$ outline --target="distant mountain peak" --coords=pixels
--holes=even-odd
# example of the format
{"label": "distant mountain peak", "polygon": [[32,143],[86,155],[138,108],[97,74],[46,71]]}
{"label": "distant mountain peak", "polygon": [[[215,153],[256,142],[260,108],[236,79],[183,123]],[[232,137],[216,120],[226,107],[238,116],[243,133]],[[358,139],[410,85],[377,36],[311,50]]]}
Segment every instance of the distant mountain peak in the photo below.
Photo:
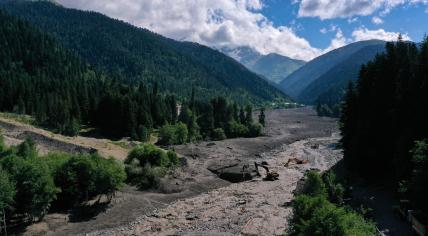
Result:
{"label": "distant mountain peak", "polygon": [[243,46],[239,47],[225,47],[218,49],[223,53],[231,57],[245,66],[252,71],[260,75],[267,80],[274,83],[278,83],[287,76],[302,66],[305,62],[300,60],[296,60],[276,53],[271,53],[264,55],[257,51],[257,50],[247,46]]}

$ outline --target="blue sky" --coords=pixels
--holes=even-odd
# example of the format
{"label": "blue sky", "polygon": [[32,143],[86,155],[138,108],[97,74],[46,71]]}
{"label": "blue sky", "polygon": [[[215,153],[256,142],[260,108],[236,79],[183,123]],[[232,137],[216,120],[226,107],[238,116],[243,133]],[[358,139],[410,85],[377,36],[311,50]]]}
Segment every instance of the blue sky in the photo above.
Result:
{"label": "blue sky", "polygon": [[[271,20],[276,26],[285,25],[289,25],[293,27],[298,35],[307,39],[314,47],[323,48],[328,47],[332,38],[336,35],[331,31],[324,34],[320,33],[321,28],[329,29],[333,26],[339,27],[343,32],[346,37],[350,37],[354,29],[360,27],[365,27],[370,30],[383,29],[389,32],[400,32],[408,35],[413,41],[420,41],[423,37],[425,33],[428,33],[428,7],[424,4],[412,4],[399,6],[391,9],[389,13],[382,17],[379,16],[382,10],[378,10],[367,16],[360,16],[356,15],[351,17],[343,18],[326,19],[322,20],[318,17],[298,17],[299,5],[290,3],[292,1],[276,0],[264,0],[264,7],[260,12]],[[383,24],[376,24],[372,22],[372,18],[376,16],[383,20]]]}
{"label": "blue sky", "polygon": [[67,7],[101,12],[111,17],[123,20],[139,27],[145,28],[173,39],[197,42],[214,48],[225,47],[233,48],[243,46],[248,46],[261,53],[277,53],[297,59],[310,60],[324,53],[357,41],[373,39],[389,40],[395,40],[400,32],[405,40],[420,41],[428,28],[428,0],[105,0],[101,1],[85,0],[56,0]]}

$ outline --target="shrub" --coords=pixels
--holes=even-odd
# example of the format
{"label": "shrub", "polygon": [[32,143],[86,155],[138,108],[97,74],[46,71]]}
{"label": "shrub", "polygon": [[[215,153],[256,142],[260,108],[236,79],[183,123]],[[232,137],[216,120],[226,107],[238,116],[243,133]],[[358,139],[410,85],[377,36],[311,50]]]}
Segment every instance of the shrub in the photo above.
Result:
{"label": "shrub", "polygon": [[322,179],[320,174],[314,171],[310,171],[307,175],[307,179],[306,180],[303,188],[302,193],[303,194],[311,196],[321,196],[326,197],[327,195],[327,190],[325,184]]}
{"label": "shrub", "polygon": [[31,220],[37,217],[42,217],[48,210],[52,201],[56,199],[56,194],[60,191],[54,184],[53,178],[50,174],[49,168],[42,162],[34,158],[25,158],[14,155],[10,155],[1,159],[1,165],[10,175],[12,181],[16,183],[16,188],[15,203],[20,203],[14,205],[14,213],[28,215]]}
{"label": "shrub", "polygon": [[338,188],[336,183],[334,181],[334,174],[328,173],[323,177],[327,184],[327,187],[322,178],[317,172],[308,172],[303,190],[303,194],[297,196],[293,203],[293,216],[291,230],[291,235],[307,236],[326,235],[354,235],[359,236],[372,235],[376,235],[375,225],[371,222],[366,221],[362,216],[353,211],[336,205],[328,201],[327,196],[327,188],[328,186],[329,192],[333,189]]}
{"label": "shrub", "polygon": [[231,138],[242,137],[246,136],[248,132],[248,128],[246,126],[235,121],[232,121],[228,123],[227,128],[227,137]]}
{"label": "shrub", "polygon": [[159,148],[153,145],[149,144],[145,144],[137,147],[132,150],[125,161],[126,168],[125,169],[128,177],[127,181],[138,186],[143,189],[151,188],[152,187],[156,187],[159,181],[166,173],[169,168],[174,166],[179,163],[179,159],[176,153],[171,151],[166,152]]}
{"label": "shrub", "polygon": [[223,129],[221,128],[217,128],[213,130],[212,135],[212,139],[218,141],[223,140],[227,138]]}
{"label": "shrub", "polygon": [[313,197],[304,195],[296,198],[294,205],[294,216],[293,235],[348,235],[359,235],[363,236],[370,235],[375,235],[375,228],[373,222],[366,222],[363,217],[352,211],[334,205],[321,196]]}
{"label": "shrub", "polygon": [[325,183],[328,195],[330,201],[336,204],[342,204],[343,202],[344,195],[345,191],[345,189],[341,184],[337,183],[336,184],[336,179],[335,174],[331,171],[329,171],[322,175],[323,182]]}
{"label": "shrub", "polygon": [[[58,166],[58,170],[54,171],[55,175],[55,184],[61,189],[61,193],[58,196],[58,205],[66,207],[81,203],[101,194],[110,194],[119,189],[122,185],[126,177],[124,169],[114,158],[105,159],[96,154],[81,154],[72,156],[62,164]],[[51,162],[57,164],[59,163]]]}
{"label": "shrub", "polygon": [[180,122],[175,125],[175,129],[176,141],[174,144],[182,144],[186,143],[189,137],[189,132],[187,126],[183,123]]}
{"label": "shrub", "polygon": [[178,155],[174,152],[172,151],[168,151],[167,154],[169,161],[172,166],[178,165],[179,163],[179,159]]}
{"label": "shrub", "polygon": [[187,142],[189,133],[187,127],[184,123],[179,122],[175,125],[171,125],[169,124],[165,125],[160,129],[159,134],[159,143],[165,145],[172,145],[183,144]]}
{"label": "shrub", "polygon": [[249,137],[257,137],[261,135],[262,127],[262,125],[258,123],[250,123],[248,126],[248,132],[246,136]]}

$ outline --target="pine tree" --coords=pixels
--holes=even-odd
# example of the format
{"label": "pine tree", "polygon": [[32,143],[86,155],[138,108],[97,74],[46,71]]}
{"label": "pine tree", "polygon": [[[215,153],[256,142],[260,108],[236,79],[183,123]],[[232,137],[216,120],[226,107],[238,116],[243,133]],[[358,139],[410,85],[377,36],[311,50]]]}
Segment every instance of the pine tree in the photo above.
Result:
{"label": "pine tree", "polygon": [[259,123],[264,126],[265,126],[265,109],[263,108],[261,108],[259,116]]}

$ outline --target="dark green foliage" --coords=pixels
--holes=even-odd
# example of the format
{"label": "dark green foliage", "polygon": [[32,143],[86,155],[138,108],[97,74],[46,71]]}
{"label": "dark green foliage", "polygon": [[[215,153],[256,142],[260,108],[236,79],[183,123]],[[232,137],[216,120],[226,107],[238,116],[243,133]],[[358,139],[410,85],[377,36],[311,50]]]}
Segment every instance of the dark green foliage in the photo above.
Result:
{"label": "dark green foliage", "polygon": [[212,137],[213,140],[218,141],[223,140],[227,138],[225,133],[223,129],[221,128],[217,128],[213,130]]}
{"label": "dark green foliage", "polygon": [[243,137],[257,137],[261,135],[262,130],[262,126],[261,124],[252,122],[247,125],[248,129],[248,133]]}
{"label": "dark green foliage", "polygon": [[244,137],[248,134],[249,130],[245,125],[244,125],[233,120],[228,123],[226,130],[227,137],[233,138],[240,137]]}
{"label": "dark green foliage", "polygon": [[427,187],[428,185],[428,144],[427,139],[423,141],[417,141],[411,151],[412,155],[413,170],[412,175],[410,179],[409,194],[411,199],[419,208],[421,210],[428,213],[428,205],[427,201],[428,191]]}
{"label": "dark green foliage", "polygon": [[327,190],[328,196],[329,201],[335,204],[341,205],[343,202],[345,192],[345,188],[339,183],[336,182],[336,178],[335,174],[331,171],[330,171],[323,174],[322,178]]}
{"label": "dark green foliage", "polygon": [[352,211],[336,206],[328,201],[323,197],[312,197],[305,195],[296,197],[294,205],[294,218],[295,222],[293,226],[293,233],[290,235],[309,236],[317,236],[315,235],[324,236],[363,236],[376,235],[376,231],[373,223],[366,222],[363,217]]}
{"label": "dark green foliage", "polygon": [[1,159],[1,165],[5,171],[7,171],[10,175],[11,180],[16,183],[16,194],[14,200],[13,213],[25,216],[28,216],[29,220],[41,217],[46,213],[49,208],[52,201],[56,199],[56,195],[60,190],[54,185],[54,181],[46,164],[43,163],[34,158],[26,158],[12,154]]}
{"label": "dark green foliage", "polygon": [[[415,44],[400,41],[396,43],[387,43],[386,53],[379,56],[361,69],[356,92],[349,90],[344,106],[342,118],[342,131],[343,139],[342,143],[345,153],[345,159],[355,164],[351,166],[365,174],[377,175],[379,169],[383,169],[382,175],[386,177],[390,176],[398,180],[409,175],[411,164],[411,154],[409,153],[414,141],[422,139],[428,135],[428,114],[425,109],[428,105],[427,83],[428,79],[428,62],[427,58],[428,50],[428,44],[426,40],[419,49]],[[366,165],[369,161],[371,165]]]}
{"label": "dark green foliage", "polygon": [[82,125],[88,125],[97,127],[106,135],[117,137],[130,136],[134,139],[141,140],[147,140],[149,131],[153,126],[161,126],[167,122],[175,122],[177,114],[176,98],[171,95],[158,95],[154,88],[150,93],[148,88],[142,84],[135,86],[124,85],[121,76],[108,76],[103,73],[94,70],[73,53],[66,50],[60,46],[50,37],[24,22],[0,12],[0,57],[2,61],[0,65],[0,111],[16,112],[34,116],[38,125],[50,128],[57,132],[68,135],[77,135]]}
{"label": "dark green foliage", "polygon": [[320,116],[333,117],[339,117],[341,112],[341,104],[344,98],[345,90],[341,88],[337,89],[331,89],[324,93],[320,95],[316,101],[316,108],[317,114]]}
{"label": "dark green foliage", "polygon": [[267,125],[265,123],[265,117],[266,119],[265,114],[265,110],[263,107],[260,111],[259,117],[258,120],[261,125],[263,126]]}
{"label": "dark green foliage", "polygon": [[316,235],[323,236],[329,236],[333,235],[342,236],[342,235],[351,236],[357,235],[359,236],[376,235],[375,225],[365,220],[362,216],[351,210],[343,207],[340,207],[328,201],[327,196],[339,186],[334,180],[334,174],[328,173],[321,177],[317,172],[309,172],[307,176],[302,194],[297,196],[293,203],[293,215],[291,231],[291,235],[308,236],[312,236]]}
{"label": "dark green foliage", "polygon": [[[14,198],[16,193],[16,189],[15,184],[16,183],[12,182],[11,178],[8,172],[7,172],[0,167],[0,216],[0,220],[3,216],[3,213],[7,210],[12,210],[12,209],[14,202]],[[2,224],[1,222],[0,225]]]}
{"label": "dark green foliage", "polygon": [[[355,88],[350,87],[346,96],[341,119],[342,144],[344,151],[345,162],[348,168],[357,172],[368,179],[379,181],[385,181],[396,184],[406,182],[414,177],[414,170],[421,167],[421,163],[415,162],[413,156],[416,152],[411,153],[415,141],[424,139],[428,137],[428,42],[426,37],[420,45],[402,41],[387,43],[385,53],[378,56],[371,62],[361,68],[359,79]],[[421,146],[418,142],[414,150],[420,150]],[[424,205],[419,201],[415,200],[420,204],[421,209]],[[419,184],[413,184],[415,190]],[[426,199],[427,195],[418,195]]]}
{"label": "dark green foliage", "polygon": [[[63,206],[72,206],[89,200],[96,196],[103,194],[112,194],[121,187],[126,177],[123,166],[113,159],[105,159],[96,154],[92,154],[90,155],[74,155],[70,157],[65,157],[67,160],[58,166],[52,168],[57,168],[54,172],[55,184],[62,190],[59,194],[57,203]],[[58,156],[52,155],[46,158],[57,158]]]}
{"label": "dark green foliage", "polygon": [[[245,108],[246,112],[235,103],[231,103],[227,99],[220,97],[213,99],[209,102],[193,98],[198,95],[193,93],[189,103],[183,104],[178,119],[179,123],[175,125],[167,124],[160,129],[159,139],[159,143],[165,145],[180,144],[197,141],[203,139],[221,140],[226,138],[247,137],[256,137],[261,135],[262,127],[259,123],[254,123],[252,116],[252,107],[248,105]],[[241,109],[242,114],[238,115]],[[188,131],[186,134],[186,126]]]}
{"label": "dark green foliage", "polygon": [[327,195],[327,190],[324,181],[323,181],[321,176],[317,172],[311,171],[307,174],[306,178],[302,193],[303,194],[310,196],[319,196],[326,197]]}
{"label": "dark green foliage", "polygon": [[66,47],[76,52],[83,58],[98,69],[107,71],[111,74],[117,74],[123,82],[134,84],[143,83],[152,85],[157,84],[159,92],[175,93],[180,97],[184,97],[191,93],[192,88],[204,95],[204,99],[208,100],[216,96],[227,96],[241,103],[251,102],[260,103],[277,99],[287,99],[282,93],[232,59],[213,49],[193,43],[179,42],[158,35],[147,30],[135,27],[121,21],[112,19],[98,13],[69,9],[44,1],[19,1],[12,3],[0,5],[12,14],[22,17],[52,35]]}
{"label": "dark green foliage", "polygon": [[189,139],[189,134],[187,126],[184,123],[180,122],[178,124],[172,125],[168,124],[163,126],[159,131],[159,144],[166,145],[175,145],[187,143]]}
{"label": "dark green foliage", "polygon": [[53,153],[46,156],[39,156],[33,141],[27,140],[20,145],[3,150],[0,154],[0,211],[5,210],[10,219],[12,215],[16,220],[27,221],[31,222],[35,219],[39,219],[45,215],[53,203],[56,207],[69,207],[77,203],[82,203],[82,202],[98,195],[107,194],[111,194],[119,188],[125,179],[125,174],[124,167],[112,158],[105,159],[96,154],[87,155],[87,154],[72,155],[63,153]]}
{"label": "dark green foliage", "polygon": [[141,188],[144,189],[155,187],[157,187],[159,181],[166,173],[168,169],[173,167],[179,164],[179,159],[176,153],[170,151],[166,152],[159,148],[153,145],[149,144],[145,144],[137,147],[132,150],[125,161],[127,177],[127,181],[132,184],[136,185]]}

